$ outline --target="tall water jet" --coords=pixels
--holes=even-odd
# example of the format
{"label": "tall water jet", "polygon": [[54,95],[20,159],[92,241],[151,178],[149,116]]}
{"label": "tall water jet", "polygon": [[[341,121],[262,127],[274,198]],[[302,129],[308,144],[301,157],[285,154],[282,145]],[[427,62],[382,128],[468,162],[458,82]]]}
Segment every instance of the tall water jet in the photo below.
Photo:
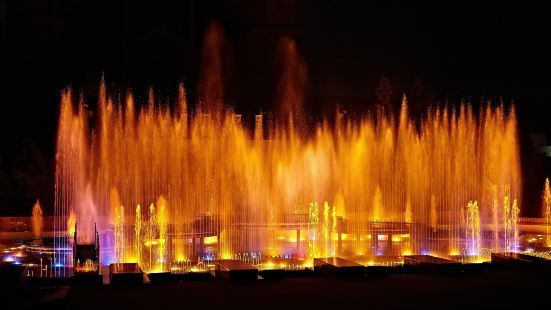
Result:
{"label": "tall water jet", "polygon": [[157,221],[159,238],[158,251],[159,262],[160,264],[159,268],[162,272],[165,268],[167,260],[167,247],[168,241],[167,236],[168,238],[167,232],[169,221],[167,212],[168,212],[166,203],[166,199],[162,196],[160,196],[157,202]]}
{"label": "tall water jet", "polygon": [[114,258],[115,262],[124,262],[125,260],[124,253],[125,255],[125,237],[124,233],[125,225],[125,219],[124,206],[120,205],[120,206],[115,208],[115,212],[114,235],[114,251],[115,249]]}
{"label": "tall water jet", "polygon": [[492,226],[494,242],[493,245],[494,249],[499,247],[499,229],[500,225],[499,216],[499,207],[498,192],[497,185],[493,184],[491,188],[492,202]]}
{"label": "tall water jet", "polygon": [[373,198],[373,204],[372,209],[373,207],[372,216],[372,220],[375,221],[379,221],[383,219],[382,212],[384,210],[381,190],[379,186],[377,186]]}
{"label": "tall water jet", "polygon": [[224,65],[226,59],[224,56],[228,51],[227,43],[225,37],[222,27],[216,22],[210,22],[206,29],[201,52],[201,73],[198,84],[198,98],[199,103],[197,109],[199,113],[212,114],[217,114],[223,112],[225,91],[224,92],[225,80],[225,71],[228,67]]}
{"label": "tall water jet", "polygon": [[477,201],[469,201],[467,207],[466,230],[466,235],[470,240],[467,250],[468,255],[475,256],[479,257],[480,253],[480,237],[481,239],[480,230],[481,230],[480,215]]}
{"label": "tall water jet", "polygon": [[542,196],[542,214],[545,220],[546,230],[546,245],[547,247],[551,247],[551,191],[550,187],[549,180],[550,179],[546,178]]}
{"label": "tall water jet", "polygon": [[319,222],[319,210],[317,201],[309,204],[309,209],[308,216],[309,214],[308,227],[308,235],[309,245],[308,252],[311,257],[317,257],[321,255],[319,252],[319,243],[320,237]]}
{"label": "tall water jet", "polygon": [[141,256],[142,246],[142,230],[141,209],[140,205],[139,203],[136,207],[135,215],[134,234],[135,238],[134,239],[134,252],[135,262],[139,263],[140,265],[142,254]]}
{"label": "tall water jet", "polygon": [[436,233],[438,221],[438,217],[436,205],[436,200],[434,195],[431,195],[430,206],[430,223],[433,234],[435,231]]}
{"label": "tall water jet", "polygon": [[276,99],[275,97],[278,120],[282,125],[290,127],[294,126],[300,129],[304,125],[304,92],[307,76],[306,67],[300,55],[295,41],[288,37],[284,37],[279,41],[276,58],[276,69],[278,78],[276,95]]}
{"label": "tall water jet", "polygon": [[75,236],[76,226],[76,219],[74,214],[75,213],[71,211],[67,217],[66,230],[65,232],[60,232],[61,234],[66,235],[70,238],[74,237]]}
{"label": "tall water jet", "polygon": [[31,216],[32,228],[33,236],[38,239],[41,235],[43,226],[43,212],[38,199],[37,199],[32,209],[32,218]]}
{"label": "tall water jet", "polygon": [[513,236],[512,241],[513,239],[513,251],[518,251],[520,247],[519,232],[518,222],[520,214],[520,207],[518,206],[517,199],[513,199],[512,212],[512,220],[511,218],[513,229]]}

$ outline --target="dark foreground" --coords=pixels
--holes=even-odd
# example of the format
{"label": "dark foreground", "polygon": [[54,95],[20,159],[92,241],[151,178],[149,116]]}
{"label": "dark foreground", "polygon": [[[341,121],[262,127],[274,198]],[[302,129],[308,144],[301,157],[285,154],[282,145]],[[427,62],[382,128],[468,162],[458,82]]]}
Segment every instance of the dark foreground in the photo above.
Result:
{"label": "dark foreground", "polygon": [[18,309],[30,307],[40,309],[62,308],[75,309],[166,309],[170,308],[231,309],[310,309],[314,308],[325,309],[329,307],[355,309],[374,309],[378,308],[391,309],[474,309],[486,306],[524,309],[535,306],[539,308],[548,302],[551,291],[551,274],[526,271],[489,271],[481,274],[461,275],[415,274],[402,274],[356,279],[322,278],[324,277],[290,278],[273,281],[262,280],[252,283],[233,283],[219,280],[207,282],[178,282],[155,284],[147,284],[136,287],[119,287],[104,285],[76,284],[69,288],[58,290],[22,290],[15,292],[9,289],[2,291],[8,294],[3,300],[16,305]]}

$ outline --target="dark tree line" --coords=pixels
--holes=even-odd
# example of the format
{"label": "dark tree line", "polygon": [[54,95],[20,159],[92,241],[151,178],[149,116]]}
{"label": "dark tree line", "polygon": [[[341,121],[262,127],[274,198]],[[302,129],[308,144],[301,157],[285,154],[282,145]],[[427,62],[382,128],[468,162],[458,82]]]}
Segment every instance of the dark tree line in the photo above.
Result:
{"label": "dark tree line", "polygon": [[54,165],[53,160],[44,155],[42,152],[31,139],[26,138],[22,140],[19,148],[10,154],[4,154],[0,155],[0,215],[11,215],[15,216],[24,215],[30,215],[31,209],[36,199],[40,199],[45,214],[51,214],[53,210],[54,178]]}

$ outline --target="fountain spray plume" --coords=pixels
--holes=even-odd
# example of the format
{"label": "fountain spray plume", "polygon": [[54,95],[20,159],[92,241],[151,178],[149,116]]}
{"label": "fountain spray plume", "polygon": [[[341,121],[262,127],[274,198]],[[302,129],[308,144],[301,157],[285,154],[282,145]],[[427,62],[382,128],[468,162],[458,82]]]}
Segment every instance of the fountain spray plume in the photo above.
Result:
{"label": "fountain spray plume", "polygon": [[307,80],[307,73],[306,66],[300,55],[295,41],[288,37],[282,37],[279,42],[276,53],[276,74],[278,78],[276,96],[275,98],[277,111],[278,121],[281,126],[285,128],[291,128],[304,129],[304,92]]}
{"label": "fountain spray plume", "polygon": [[206,30],[202,45],[201,60],[201,71],[198,83],[198,99],[197,112],[205,114],[210,114],[215,117],[218,117],[225,112],[224,102],[225,90],[225,69],[227,69],[227,53],[229,53],[229,47],[226,41],[224,32],[220,24],[214,22],[210,22]]}
{"label": "fountain spray plume", "polygon": [[[322,123],[305,124],[303,104],[306,71],[295,44],[288,39],[283,40],[280,75],[276,97],[276,121],[272,124],[263,121],[262,115],[255,117],[254,133],[237,121],[238,115],[225,108],[221,53],[223,34],[219,26],[213,25],[206,31],[196,113],[189,113],[184,85],[178,88],[178,107],[174,112],[162,107],[151,91],[146,108],[134,108],[134,96],[129,92],[121,103],[108,97],[103,80],[100,86],[96,123],[90,124],[82,101],[76,108],[69,90],[63,93],[56,156],[56,215],[60,219],[56,227],[56,242],[64,245],[69,218],[75,220],[79,228],[78,236],[94,235],[93,224],[98,223],[102,263],[138,261],[145,271],[165,271],[172,266],[188,266],[189,262],[218,258],[239,258],[251,260],[269,256],[310,258],[325,255],[348,257],[386,255],[421,254],[450,255],[468,247],[475,256],[484,247],[512,250],[518,245],[517,225],[521,182],[515,108],[483,106],[477,115],[469,104],[461,104],[457,110],[437,107],[428,111],[417,129],[409,114],[405,97],[398,117],[377,114],[378,119],[366,116],[352,122],[337,112],[334,128]],[[387,241],[384,247],[379,244],[379,239]]]}
{"label": "fountain spray plume", "polygon": [[37,199],[32,209],[32,231],[35,238],[39,238],[41,236],[43,225],[43,213],[39,200]]}
{"label": "fountain spray plume", "polygon": [[[341,122],[339,129],[318,124],[313,135],[302,135],[290,124],[267,129],[277,133],[270,139],[262,139],[261,126],[255,126],[255,136],[235,121],[235,114],[228,112],[217,121],[198,114],[186,114],[183,86],[179,91],[182,110],[172,115],[157,109],[143,108],[134,116],[131,96],[123,110],[106,98],[104,106],[100,103],[97,130],[82,129],[84,113],[74,110],[61,118],[59,138],[73,142],[58,144],[58,152],[65,160],[58,164],[57,188],[62,204],[55,205],[64,217],[74,214],[80,229],[86,229],[85,221],[97,221],[103,250],[114,246],[114,256],[103,261],[126,261],[139,259],[146,270],[166,270],[171,262],[205,256],[203,245],[215,244],[213,256],[232,257],[241,253],[284,254],[312,257],[319,255],[376,255],[378,234],[369,234],[371,227],[397,226],[393,229],[403,232],[396,239],[405,241],[395,246],[390,235],[387,249],[404,253],[455,253],[469,244],[474,256],[480,247],[515,248],[518,236],[516,227],[520,186],[517,139],[510,123],[515,121],[514,114],[502,115],[502,107],[495,108],[476,118],[466,105],[458,113],[448,110],[431,111],[418,132],[414,129],[404,101],[398,127],[391,118],[376,122],[368,117],[358,123]],[[305,224],[288,236],[279,225],[296,222]],[[489,240],[478,238],[484,234],[478,228],[488,227],[499,232]],[[335,231],[344,226],[348,232]],[[89,206],[99,206],[94,213]],[[84,165],[81,158],[91,161]],[[345,220],[346,226],[336,225]],[[114,245],[105,244],[114,239]]]}
{"label": "fountain spray plume", "polygon": [[550,183],[548,178],[546,178],[542,196],[542,214],[545,220],[546,232],[546,245],[547,247],[551,247],[551,194]]}
{"label": "fountain spray plume", "polygon": [[480,216],[477,201],[469,201],[467,206],[466,229],[466,236],[471,239],[467,248],[469,255],[480,257],[480,228],[481,230],[480,221]]}

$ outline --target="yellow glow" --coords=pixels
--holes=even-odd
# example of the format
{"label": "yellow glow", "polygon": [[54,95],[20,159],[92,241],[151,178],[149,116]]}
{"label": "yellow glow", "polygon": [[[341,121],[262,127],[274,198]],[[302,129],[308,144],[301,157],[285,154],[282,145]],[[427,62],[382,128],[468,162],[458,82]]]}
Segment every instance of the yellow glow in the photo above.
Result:
{"label": "yellow glow", "polygon": [[164,271],[161,265],[158,265],[153,268],[148,271],[151,273],[159,273]]}
{"label": "yellow glow", "polygon": [[71,210],[67,221],[67,232],[69,237],[73,237],[75,233],[75,230],[76,218],[73,210]]}
{"label": "yellow glow", "polygon": [[[299,80],[286,75],[281,90],[281,105],[294,114],[276,115],[270,123],[257,116],[253,134],[234,112],[225,110],[223,102],[217,102],[217,108],[199,108],[189,113],[183,85],[178,89],[179,96],[176,109],[160,106],[151,91],[147,106],[136,110],[131,96],[123,103],[114,102],[106,94],[105,82],[99,87],[97,124],[92,124],[83,104],[77,106],[69,90],[62,95],[56,155],[60,158],[56,171],[56,197],[62,197],[60,214],[67,217],[67,233],[72,236],[77,222],[80,238],[87,232],[92,235],[94,222],[100,227],[115,227],[116,258],[122,261],[135,260],[146,270],[163,269],[162,265],[170,266],[171,260],[196,259],[191,235],[198,239],[207,234],[221,234],[204,238],[205,245],[217,243],[215,258],[230,259],[254,249],[263,255],[300,255],[308,258],[335,255],[375,255],[370,241],[388,225],[400,224],[391,241],[403,243],[402,255],[439,251],[455,253],[466,244],[459,236],[468,230],[470,241],[479,253],[482,240],[493,248],[518,245],[518,207],[514,202],[522,193],[515,110],[499,106],[480,106],[480,114],[466,103],[455,109],[433,107],[419,123],[407,112],[407,102],[404,97],[399,117],[384,114],[347,119],[338,110],[335,117],[308,128],[301,110],[294,110],[287,106],[301,103],[300,86],[284,84]],[[447,241],[444,247],[418,238],[432,238],[435,232]],[[489,224],[496,235],[481,238],[480,223]],[[492,185],[497,188],[498,208],[494,213]],[[349,232],[342,235],[343,247],[339,254],[337,231]],[[285,242],[297,243],[297,229],[303,242],[290,245]],[[172,237],[185,241],[168,244]],[[97,218],[93,218],[90,207],[97,211]],[[140,203],[146,207],[127,208]],[[464,199],[473,199],[468,208]],[[294,67],[302,67],[298,59]]]}
{"label": "yellow glow", "polygon": [[205,237],[204,240],[204,244],[213,244],[218,243],[218,237],[216,236],[208,236],[210,237]]}
{"label": "yellow glow", "polygon": [[187,259],[184,255],[183,253],[178,253],[176,256],[176,261],[185,261]]}
{"label": "yellow glow", "polygon": [[40,236],[42,232],[43,222],[43,212],[41,208],[39,200],[37,199],[33,207],[32,212],[31,221],[33,234],[36,238]]}
{"label": "yellow glow", "polygon": [[[551,247],[551,188],[550,183],[548,178],[546,178],[543,191],[542,198],[542,216],[544,217],[546,226],[546,246]],[[538,237],[542,237],[539,234]]]}

